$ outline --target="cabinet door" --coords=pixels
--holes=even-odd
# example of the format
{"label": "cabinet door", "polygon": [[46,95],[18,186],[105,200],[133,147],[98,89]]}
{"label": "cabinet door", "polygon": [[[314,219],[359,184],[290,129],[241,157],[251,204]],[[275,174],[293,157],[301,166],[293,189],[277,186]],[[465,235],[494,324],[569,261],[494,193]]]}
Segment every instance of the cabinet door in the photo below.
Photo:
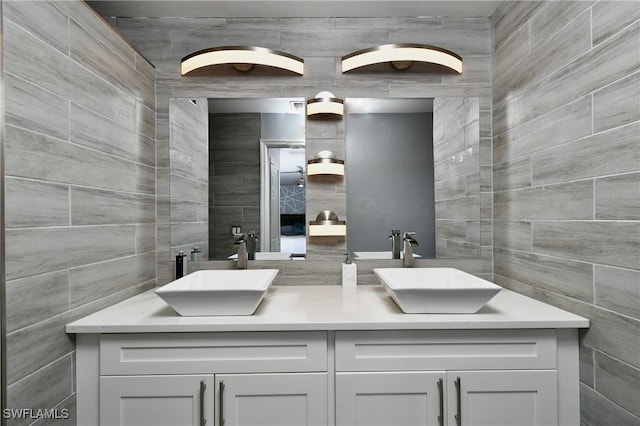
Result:
{"label": "cabinet door", "polygon": [[[557,371],[464,371],[447,373],[448,426],[554,426],[558,425],[557,404]],[[455,383],[459,377],[459,384]]]}
{"label": "cabinet door", "polygon": [[204,419],[212,425],[213,421],[214,390],[213,375],[170,375],[165,376],[104,376],[100,378],[100,426],[202,426]]}
{"label": "cabinet door", "polygon": [[[445,372],[365,372],[343,373],[338,372],[336,376],[336,426],[408,426],[441,425],[439,417],[443,415],[443,388],[446,384]],[[440,386],[439,379],[444,379]]]}
{"label": "cabinet door", "polygon": [[218,413],[217,426],[326,426],[328,417],[328,378],[327,373],[292,373],[288,374],[227,374],[215,376]]}

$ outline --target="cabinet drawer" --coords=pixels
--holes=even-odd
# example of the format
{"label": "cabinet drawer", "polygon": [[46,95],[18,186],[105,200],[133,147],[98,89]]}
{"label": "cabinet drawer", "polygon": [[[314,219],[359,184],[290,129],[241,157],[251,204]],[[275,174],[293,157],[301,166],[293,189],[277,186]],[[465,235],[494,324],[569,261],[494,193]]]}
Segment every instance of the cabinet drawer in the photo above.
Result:
{"label": "cabinet drawer", "polygon": [[152,334],[120,334],[102,335],[100,343],[100,375],[137,374],[180,374],[274,372],[294,372],[327,371],[327,336],[325,332],[240,332],[238,333],[174,333]]}
{"label": "cabinet drawer", "polygon": [[336,371],[398,371],[439,369],[443,370],[494,369],[556,369],[556,339],[555,330],[402,330],[400,331],[352,331],[336,332]]}

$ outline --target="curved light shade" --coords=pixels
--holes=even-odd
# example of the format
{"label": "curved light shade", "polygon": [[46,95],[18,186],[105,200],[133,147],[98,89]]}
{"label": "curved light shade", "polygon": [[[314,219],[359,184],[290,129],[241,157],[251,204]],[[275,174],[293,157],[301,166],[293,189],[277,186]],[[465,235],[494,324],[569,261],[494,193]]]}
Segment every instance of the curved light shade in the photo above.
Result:
{"label": "curved light shade", "polygon": [[329,210],[324,210],[318,214],[315,221],[310,221],[308,229],[309,236],[346,236],[346,221],[340,221],[335,213]]}
{"label": "curved light shade", "polygon": [[338,98],[330,92],[324,91],[317,94],[315,98],[309,99],[306,102],[306,113],[308,117],[327,118],[341,118],[344,114],[344,103],[343,99]]}
{"label": "curved light shade", "polygon": [[344,161],[337,159],[335,155],[330,151],[320,151],[314,159],[308,160],[307,169],[307,175],[344,175]]}
{"label": "curved light shade", "polygon": [[458,55],[450,51],[437,47],[427,45],[415,44],[387,44],[351,53],[342,57],[342,73],[366,66],[381,63],[390,62],[393,67],[400,70],[408,68],[413,61],[437,64],[447,67],[454,70],[459,73],[462,73],[462,58]]}
{"label": "curved light shade", "polygon": [[181,63],[181,75],[185,75],[194,70],[208,66],[224,64],[230,64],[240,71],[249,71],[253,65],[264,65],[289,71],[303,76],[304,68],[304,60],[298,57],[282,52],[266,48],[249,46],[224,46],[222,47],[216,47],[195,52],[182,58]]}

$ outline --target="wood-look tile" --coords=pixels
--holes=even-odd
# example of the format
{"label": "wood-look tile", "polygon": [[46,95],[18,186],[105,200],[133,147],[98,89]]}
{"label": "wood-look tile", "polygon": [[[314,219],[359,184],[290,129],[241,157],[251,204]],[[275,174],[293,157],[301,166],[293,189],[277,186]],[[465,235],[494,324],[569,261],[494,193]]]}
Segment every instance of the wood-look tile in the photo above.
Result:
{"label": "wood-look tile", "polygon": [[579,349],[579,372],[580,382],[584,383],[592,388],[594,387],[595,373],[595,369],[594,364],[595,362],[594,357],[595,357],[593,348],[587,345],[580,344]]}
{"label": "wood-look tile", "polygon": [[293,17],[289,18],[275,17],[230,17],[226,19],[225,28],[232,29],[252,29],[259,28],[263,29],[282,30],[283,28],[292,29],[307,29],[311,28],[316,29],[333,29],[336,25],[338,18],[324,17]]}
{"label": "wood-look tile", "polygon": [[151,223],[149,224],[139,224],[135,225],[135,232],[136,246],[135,253],[138,254],[151,252],[155,252],[156,248],[156,223]]}
{"label": "wood-look tile", "polygon": [[533,252],[606,265],[640,269],[640,223],[622,222],[556,221],[542,221],[532,223]]}
{"label": "wood-look tile", "polygon": [[592,107],[591,96],[585,96],[558,109],[547,114],[532,119],[528,116],[529,106],[528,97],[522,101],[518,100],[514,104],[508,103],[503,114],[514,115],[508,122],[498,124],[501,128],[510,130],[494,137],[493,152],[494,163],[499,163],[527,155],[546,148],[551,148],[562,144],[591,134],[591,111]]}
{"label": "wood-look tile", "polygon": [[155,197],[151,195],[132,194],[86,188],[73,187],[71,191],[71,225],[96,225],[142,223],[155,223]]}
{"label": "wood-look tile", "polygon": [[5,224],[6,228],[25,227],[54,226],[64,226],[69,224],[69,186],[15,178],[7,176],[5,180]]}
{"label": "wood-look tile", "polygon": [[70,118],[71,141],[80,145],[121,157],[150,166],[155,166],[155,145],[154,140],[136,133],[135,128],[127,128],[82,107],[72,104]]}
{"label": "wood-look tile", "polygon": [[[410,42],[438,46],[452,51],[463,57],[470,55],[491,55],[490,28],[483,26],[451,26],[447,25],[442,27],[430,28],[428,32],[423,29],[393,29],[389,30],[389,43],[405,43]],[[377,44],[371,44],[370,48]]]}
{"label": "wood-look tile", "polygon": [[132,254],[135,250],[134,226],[122,226],[71,227],[59,228],[33,228],[11,229],[6,232],[6,271],[8,280],[55,271]]}
{"label": "wood-look tile", "polygon": [[153,109],[146,106],[141,102],[136,103],[137,111],[136,116],[140,118],[137,122],[137,132],[141,134],[150,138],[156,138],[156,122],[155,113]]}
{"label": "wood-look tile", "polygon": [[495,248],[494,253],[494,267],[495,273],[537,288],[544,289],[576,299],[588,302],[593,301],[593,267],[588,263],[524,252],[506,250]]}
{"label": "wood-look tile", "polygon": [[640,388],[640,369],[636,363],[635,368],[612,358],[596,350],[595,355],[595,374],[596,390],[603,395],[622,406],[627,408],[635,415],[640,417],[640,393],[636,391]]}
{"label": "wood-look tile", "polygon": [[71,23],[69,35],[70,43],[70,57],[82,64],[107,81],[128,93],[152,109],[155,105],[154,81],[147,78],[135,70],[134,65],[124,60],[118,56],[110,49],[77,24]]}
{"label": "wood-look tile", "polygon": [[156,256],[154,252],[140,255],[130,256],[70,269],[69,278],[70,305],[71,309],[105,297],[136,285],[155,280]]}
{"label": "wood-look tile", "polygon": [[531,251],[531,223],[526,221],[502,220],[493,220],[493,243],[494,247],[513,250],[527,251]]}
{"label": "wood-look tile", "polygon": [[532,87],[531,99],[532,113],[537,116],[567,103],[579,96],[585,95],[610,83],[618,80],[636,71],[640,65],[640,56],[628,53],[640,51],[640,23],[635,23],[592,49],[539,83]]}
{"label": "wood-look tile", "polygon": [[531,162],[530,158],[526,157],[518,159],[500,163],[494,165],[493,172],[493,187],[494,191],[499,191],[522,188],[531,186]]}
{"label": "wood-look tile", "polygon": [[[9,386],[7,390],[7,401],[8,407],[23,409],[32,408],[34,414],[43,409],[51,409],[70,396],[74,392],[73,355],[67,354],[56,360],[39,371]],[[32,420],[27,417],[22,419],[15,419],[10,422],[13,425],[26,425],[31,424]]]}
{"label": "wood-look tile", "polygon": [[72,1],[55,2],[55,5],[63,11],[76,23],[89,32],[101,42],[105,44],[119,56],[132,66],[135,62],[135,51],[130,44],[109,25],[104,25],[102,17],[98,16],[96,12],[85,3]]}
{"label": "wood-look tile", "polygon": [[640,271],[635,270],[614,268],[597,265],[595,267],[595,304],[604,308],[640,319]]}
{"label": "wood-look tile", "polygon": [[634,415],[586,385],[580,384],[580,405],[581,421],[585,424],[627,426],[634,426],[640,423],[640,417]]}
{"label": "wood-look tile", "polygon": [[595,211],[596,219],[605,220],[640,220],[640,172],[616,176],[596,179],[595,182]]}
{"label": "wood-look tile", "polygon": [[6,173],[15,176],[48,180],[55,182],[68,183],[115,190],[153,194],[155,178],[153,168],[127,161],[89,149],[83,148],[61,140],[34,133],[10,126],[6,126],[6,158],[11,160],[7,162]]}
{"label": "wood-look tile", "polygon": [[8,1],[3,10],[4,18],[10,20],[49,44],[61,52],[67,54],[69,44],[68,35],[68,19],[66,15],[50,1],[35,2],[31,1]]}
{"label": "wood-look tile", "polygon": [[5,73],[4,77],[5,97],[5,123],[65,139],[69,138],[69,102],[65,99],[38,86],[9,73]]}
{"label": "wood-look tile", "polygon": [[493,34],[493,48],[495,52],[515,31],[526,23],[542,4],[538,2],[515,2],[503,3],[494,13],[491,17]]}
{"label": "wood-look tile", "polygon": [[35,323],[46,320],[69,309],[69,276],[67,271],[61,271],[8,281],[6,288],[6,331],[10,332]]}
{"label": "wood-look tile", "polygon": [[597,45],[640,18],[640,6],[637,2],[632,1],[600,0],[592,7],[593,25],[593,45]]}
{"label": "wood-look tile", "polygon": [[591,6],[596,0],[584,0],[580,1],[548,2],[535,13],[530,20],[531,26],[531,42],[533,46],[539,46],[543,44],[552,36],[568,25]]}
{"label": "wood-look tile", "polygon": [[7,378],[9,385],[29,374],[38,370],[65,355],[75,351],[75,343],[72,335],[67,334],[65,330],[67,324],[99,310],[147,290],[152,287],[153,283],[146,283],[137,286],[133,286],[115,294],[48,319],[31,326],[20,329],[7,335],[7,363],[8,369]]}
{"label": "wood-look tile", "polygon": [[598,132],[640,120],[640,101],[640,72],[635,73],[594,93],[593,98],[594,132]]}
{"label": "wood-look tile", "polygon": [[182,200],[189,200],[197,202],[204,203],[208,201],[208,186],[206,181],[197,181],[183,177],[179,175],[171,174],[170,179],[171,193],[174,198]]}
{"label": "wood-look tile", "polygon": [[504,74],[508,70],[529,55],[530,51],[529,32],[529,24],[526,23],[510,37],[505,42],[501,47],[494,52],[492,57],[493,61],[493,67],[492,71],[493,79],[495,80]]}
{"label": "wood-look tile", "polygon": [[595,177],[605,175],[637,171],[640,160],[640,151],[638,147],[638,134],[640,134],[640,121],[626,126],[571,142],[532,155],[533,175],[533,184],[537,185],[555,182]]}
{"label": "wood-look tile", "polygon": [[568,183],[529,188],[512,191],[498,192],[494,194],[494,218],[510,220],[584,220],[593,219],[593,182],[589,180]]}
{"label": "wood-look tile", "polygon": [[172,223],[171,230],[171,245],[172,247],[190,244],[195,241],[206,241],[208,237],[208,224],[205,222],[182,222],[180,223]]}
{"label": "wood-look tile", "polygon": [[303,30],[283,30],[281,35],[282,41],[281,46],[281,50],[299,56],[304,56],[309,54],[308,46],[314,46],[312,51],[314,56],[318,57],[325,56],[341,57],[346,54],[362,49],[389,43],[389,35],[387,30],[369,29],[334,29],[329,31],[320,29],[318,30],[309,29]]}
{"label": "wood-look tile", "polygon": [[520,92],[531,85],[540,81],[564,66],[571,67],[574,59],[579,58],[591,48],[590,21],[590,12],[585,12],[566,26],[558,33],[546,38],[544,44],[531,44],[531,51],[526,60],[521,61],[507,71],[500,77],[494,80],[493,91],[494,99],[500,100],[507,96],[511,96],[515,92]]}

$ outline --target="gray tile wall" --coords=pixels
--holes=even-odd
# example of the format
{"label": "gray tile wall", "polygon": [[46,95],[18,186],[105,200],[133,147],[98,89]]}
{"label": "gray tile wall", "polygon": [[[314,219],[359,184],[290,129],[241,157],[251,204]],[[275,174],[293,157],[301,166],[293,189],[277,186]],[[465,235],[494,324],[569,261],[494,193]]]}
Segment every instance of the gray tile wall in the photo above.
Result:
{"label": "gray tile wall", "polygon": [[[168,173],[165,161],[168,155],[168,125],[168,104],[171,97],[298,97],[311,98],[321,91],[328,90],[341,97],[478,97],[480,113],[480,217],[482,224],[480,258],[446,261],[447,266],[457,266],[472,272],[490,276],[492,270],[491,127],[491,27],[489,19],[449,18],[228,18],[202,18],[197,19],[155,18],[118,18],[110,20],[121,34],[132,43],[157,67],[156,92],[157,99],[158,189],[158,218],[169,212],[164,200],[170,196],[165,177]],[[464,74],[395,72],[390,69],[383,72],[341,74],[339,61],[344,54],[379,44],[406,42],[433,44],[452,50],[464,57]],[[197,50],[224,45],[254,45],[281,50],[305,58],[305,73],[303,77],[278,76],[257,69],[245,74],[229,69],[218,70],[215,76],[180,77],[180,58]],[[286,279],[282,273],[277,280],[289,283],[307,283],[311,274],[319,274],[323,283],[339,283],[339,268],[346,246],[344,238],[313,238],[307,246],[310,261],[292,264]],[[311,221],[320,210],[330,209],[346,220],[346,176],[342,179],[329,178],[308,180],[307,189],[307,216]],[[307,121],[306,130],[307,155],[310,159],[320,150],[330,149],[339,157],[345,154],[345,123],[341,121]],[[169,227],[158,225],[158,283],[169,282],[173,272],[168,243]],[[362,264],[363,271],[370,270],[370,265]],[[424,265],[437,263],[423,259]]]}
{"label": "gray tile wall", "polygon": [[493,58],[494,262],[495,279],[497,283],[590,318],[592,327],[581,335],[580,361],[582,425],[640,425],[640,229],[640,3],[636,1],[600,1],[527,2],[507,2],[492,17],[494,52]]}
{"label": "gray tile wall", "polygon": [[217,113],[209,115],[209,139],[211,151],[209,174],[209,219],[210,251],[212,259],[224,259],[235,252],[231,247],[233,240],[230,230],[231,226],[240,226],[244,233],[260,229],[260,157],[261,117],[259,113]]}
{"label": "gray tile wall", "polygon": [[479,123],[479,99],[459,98],[435,98],[434,103],[434,142],[434,175],[436,208],[439,213],[436,217],[436,254],[438,258],[463,257],[479,257],[481,248],[480,233],[480,186],[478,177],[480,172],[479,161],[480,136]]}
{"label": "gray tile wall", "polygon": [[[4,2],[3,6],[4,99],[6,236],[6,305],[8,407],[13,408],[73,408],[75,403],[74,386],[74,338],[64,332],[67,323],[154,286],[156,282],[155,227],[155,114],[154,69],[88,7],[80,1]],[[27,424],[27,420],[11,420],[9,424]]]}
{"label": "gray tile wall", "polygon": [[193,99],[172,99],[169,106],[171,111],[170,136],[170,161],[172,165],[169,176],[169,183],[171,191],[170,204],[170,234],[172,259],[182,250],[189,259],[191,250],[196,247],[200,248],[202,259],[208,255],[208,214],[207,210],[208,196],[208,175],[209,171],[208,162],[209,153],[208,132],[208,108],[206,99],[195,98]]}

